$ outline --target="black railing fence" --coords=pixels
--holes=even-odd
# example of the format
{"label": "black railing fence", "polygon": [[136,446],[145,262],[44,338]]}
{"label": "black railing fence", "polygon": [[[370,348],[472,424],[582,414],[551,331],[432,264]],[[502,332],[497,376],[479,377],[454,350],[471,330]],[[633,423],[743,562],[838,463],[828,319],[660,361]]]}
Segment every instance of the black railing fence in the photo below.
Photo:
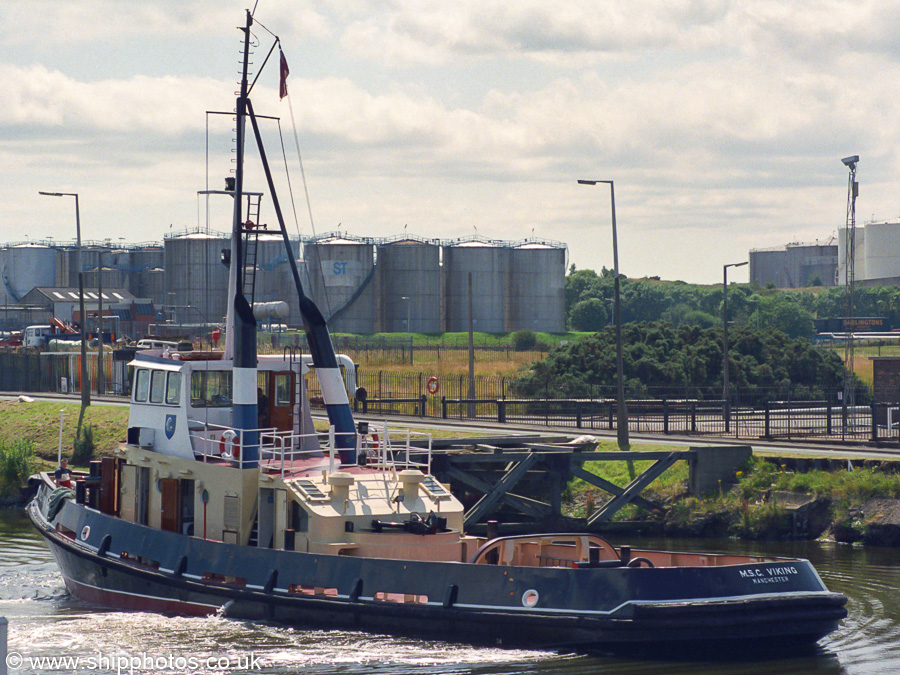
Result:
{"label": "black railing fence", "polygon": [[[737,387],[730,404],[721,399],[721,389],[690,387],[641,387],[640,396],[628,396],[626,402],[630,429],[634,432],[679,435],[705,435],[746,439],[816,440],[859,442],[900,442],[900,401],[871,403],[871,394],[864,390],[854,393],[853,401],[843,402],[838,391],[823,392],[821,400],[808,400],[809,388],[798,388],[796,398],[783,388],[742,391]],[[467,375],[434,375],[424,372],[372,370],[360,366],[357,372],[357,385],[367,393],[352,400],[356,411],[370,414],[544,425],[580,430],[615,430],[618,415],[614,386],[579,385],[576,393],[545,387],[529,397],[517,392],[513,378],[498,376],[475,376],[471,384]],[[76,393],[80,391],[79,354],[41,354],[9,351],[0,353],[0,391]],[[107,352],[104,367],[107,393],[124,395],[128,390],[127,361]],[[96,391],[96,353],[89,367],[92,389]],[[310,396],[321,394],[314,373],[309,379]]]}

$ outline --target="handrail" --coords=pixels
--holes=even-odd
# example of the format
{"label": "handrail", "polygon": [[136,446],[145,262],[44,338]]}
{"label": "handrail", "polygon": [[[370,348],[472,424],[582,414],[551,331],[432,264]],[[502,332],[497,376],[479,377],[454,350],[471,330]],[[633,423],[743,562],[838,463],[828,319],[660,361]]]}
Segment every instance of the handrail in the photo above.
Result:
{"label": "handrail", "polygon": [[[327,461],[327,472],[332,473],[342,469],[338,455],[340,449],[338,439],[342,435],[333,425],[329,427],[326,441],[319,432],[303,434],[279,430],[273,427],[247,430],[239,430],[230,426],[192,419],[193,430],[190,436],[195,455],[201,456],[203,460],[220,459],[229,461],[239,468],[244,468],[244,462],[239,449],[244,447],[244,434],[257,433],[259,448],[259,464],[261,468],[278,471],[282,478],[290,472],[292,460],[299,457],[320,457]],[[405,429],[399,430],[390,428],[386,422],[377,432],[366,436],[355,434],[361,464],[378,470],[397,471],[409,468],[419,469],[429,475],[432,459],[432,434]],[[425,447],[414,446],[412,441],[414,435],[426,439]],[[421,455],[424,449],[426,456],[425,461],[417,460],[411,456],[411,451]],[[314,440],[315,449],[302,450],[305,441]]]}

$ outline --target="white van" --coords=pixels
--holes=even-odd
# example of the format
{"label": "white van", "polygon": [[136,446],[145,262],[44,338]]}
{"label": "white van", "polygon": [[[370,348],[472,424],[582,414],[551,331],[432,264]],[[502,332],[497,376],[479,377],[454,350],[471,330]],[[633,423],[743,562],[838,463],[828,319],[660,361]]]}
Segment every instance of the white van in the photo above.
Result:
{"label": "white van", "polygon": [[157,349],[162,350],[169,349],[172,351],[190,351],[192,348],[192,344],[186,341],[180,342],[170,341],[148,338],[144,338],[137,342],[136,348],[140,350],[145,349]]}
{"label": "white van", "polygon": [[52,328],[48,325],[36,325],[26,327],[23,337],[23,344],[27,347],[40,347],[46,345],[52,333]]}

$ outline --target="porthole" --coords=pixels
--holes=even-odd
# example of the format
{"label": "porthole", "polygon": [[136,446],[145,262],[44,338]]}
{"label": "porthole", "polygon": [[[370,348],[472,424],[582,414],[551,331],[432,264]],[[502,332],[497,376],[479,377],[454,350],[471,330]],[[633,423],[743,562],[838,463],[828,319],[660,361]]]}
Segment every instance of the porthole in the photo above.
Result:
{"label": "porthole", "polygon": [[533,589],[529,589],[523,593],[522,600],[522,605],[527,608],[535,607],[539,600],[539,592]]}
{"label": "porthole", "polygon": [[90,534],[90,527],[91,526],[85,525],[81,531],[80,535],[82,540],[87,540]]}

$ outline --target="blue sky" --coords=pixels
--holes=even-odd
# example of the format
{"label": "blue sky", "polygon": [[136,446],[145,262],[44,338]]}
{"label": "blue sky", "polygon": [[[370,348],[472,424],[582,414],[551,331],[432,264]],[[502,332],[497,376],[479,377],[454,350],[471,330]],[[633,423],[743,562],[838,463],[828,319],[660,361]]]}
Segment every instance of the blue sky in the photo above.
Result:
{"label": "blue sky", "polygon": [[[252,97],[258,113],[280,117],[296,208],[288,208],[291,232],[311,233],[297,162],[293,127],[303,156],[316,233],[340,230],[363,236],[390,236],[407,232],[436,239],[479,235],[499,239],[546,238],[566,242],[578,268],[612,267],[609,198],[606,188],[578,186],[577,178],[615,180],[621,272],[712,284],[721,280],[722,264],[746,260],[750,248],[828,239],[845,223],[847,176],[841,157],[860,154],[858,221],[898,219],[900,101],[893,86],[900,75],[900,5],[875,1],[571,0],[560,6],[527,0],[400,1],[258,0],[257,19],[280,38],[291,69],[290,104],[277,98],[277,68],[268,67]],[[142,242],[207,223],[206,206],[195,194],[207,184],[218,189],[230,169],[230,118],[204,114],[233,109],[244,3],[227,0],[33,0],[0,4],[0,76],[7,94],[0,123],[0,240],[74,238],[73,208],[67,200],[39,197],[38,190],[80,193],[83,238]],[[209,209],[212,229],[228,230],[227,207],[214,203]],[[271,122],[266,128],[272,162],[281,166],[281,144]],[[258,26],[258,64],[271,43],[271,35]],[[738,268],[728,278],[746,281],[748,268]],[[251,188],[263,188],[258,173],[251,173]],[[269,208],[262,220],[276,222]]]}

